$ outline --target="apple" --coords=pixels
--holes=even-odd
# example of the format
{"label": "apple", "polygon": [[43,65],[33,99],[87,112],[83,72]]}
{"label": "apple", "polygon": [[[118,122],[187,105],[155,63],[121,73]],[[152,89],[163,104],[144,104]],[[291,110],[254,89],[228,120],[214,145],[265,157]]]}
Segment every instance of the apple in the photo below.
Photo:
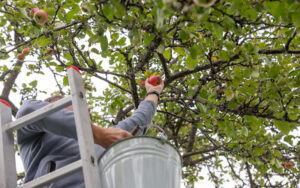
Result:
{"label": "apple", "polygon": [[25,55],[23,53],[19,53],[18,55],[17,53],[17,59],[23,61],[25,59]]}
{"label": "apple", "polygon": [[29,54],[30,52],[30,47],[26,47],[22,50],[22,54],[25,56]]}
{"label": "apple", "polygon": [[144,79],[140,81],[139,84],[140,88],[143,88],[145,85],[145,80]]}
{"label": "apple", "polygon": [[48,15],[46,11],[42,10],[39,10],[34,13],[34,18],[37,23],[41,25],[42,25],[46,23],[48,19]]}
{"label": "apple", "polygon": [[284,167],[288,169],[292,169],[294,165],[293,162],[289,161],[285,161],[287,162],[284,162]]}
{"label": "apple", "polygon": [[46,54],[50,55],[54,55],[56,52],[54,49],[50,48],[49,49],[48,47],[47,52]]}
{"label": "apple", "polygon": [[154,86],[156,86],[162,83],[162,78],[160,76],[154,75],[155,76],[151,76],[148,80],[148,83]]}
{"label": "apple", "polygon": [[38,8],[34,8],[29,11],[29,16],[33,16],[39,9]]}

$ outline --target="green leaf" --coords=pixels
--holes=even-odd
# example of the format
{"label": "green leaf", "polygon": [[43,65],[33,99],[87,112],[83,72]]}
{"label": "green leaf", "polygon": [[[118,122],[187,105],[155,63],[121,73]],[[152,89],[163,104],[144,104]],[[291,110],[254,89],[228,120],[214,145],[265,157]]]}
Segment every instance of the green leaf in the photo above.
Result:
{"label": "green leaf", "polygon": [[126,44],[126,39],[127,38],[123,37],[118,41],[118,45],[121,46],[127,45]]}
{"label": "green leaf", "polygon": [[191,70],[192,70],[198,65],[198,61],[197,60],[192,58],[193,57],[189,56],[188,57],[186,61],[186,67]]}
{"label": "green leaf", "polygon": [[69,85],[69,81],[67,76],[64,76],[63,80],[63,84],[64,86],[68,86]]}
{"label": "green leaf", "polygon": [[117,10],[115,15],[117,16],[115,17],[121,18],[126,14],[126,10],[125,9],[118,1],[114,0],[112,0],[113,3]]}
{"label": "green leaf", "polygon": [[171,48],[167,48],[169,49],[165,50],[164,54],[163,54],[166,59],[169,60],[171,57]]}
{"label": "green leaf", "polygon": [[200,54],[201,50],[201,48],[198,44],[197,46],[193,46],[190,50],[190,55],[192,59],[197,59],[198,54]]}
{"label": "green leaf", "polygon": [[300,25],[300,18],[299,20],[300,16],[300,10],[298,10],[298,11],[294,13],[291,15],[292,19],[292,20],[296,27],[297,26],[299,29]]}
{"label": "green leaf", "polygon": [[255,148],[254,151],[254,153],[258,156],[262,155],[265,151],[265,149],[263,148]]}
{"label": "green leaf", "polygon": [[207,110],[206,106],[201,103],[196,103],[197,108],[201,111],[199,112],[206,113],[207,111]]}
{"label": "green leaf", "polygon": [[189,33],[183,30],[181,30],[179,34],[180,40],[181,38],[184,42],[185,41],[189,39]]}
{"label": "green leaf", "polygon": [[106,36],[101,36],[100,39],[101,48],[103,52],[106,52],[108,48],[108,41]]}
{"label": "green leaf", "polygon": [[47,37],[43,36],[39,38],[35,41],[35,44],[41,47],[48,46],[52,43],[52,40],[49,38],[45,38]]}
{"label": "green leaf", "polygon": [[73,62],[73,59],[70,53],[69,52],[65,52],[67,53],[64,53],[64,58],[65,58],[71,62]]}
{"label": "green leaf", "polygon": [[35,80],[31,82],[30,81],[29,85],[35,88],[37,85],[37,80]]}
{"label": "green leaf", "polygon": [[175,53],[176,51],[179,55],[183,56],[186,56],[186,54],[184,50],[184,48],[178,47],[175,48]]}
{"label": "green leaf", "polygon": [[263,6],[264,4],[264,6],[271,14],[277,18],[279,18],[281,14],[281,11],[285,11],[283,8],[282,10],[281,3],[277,1],[270,2],[272,1],[264,1]]}
{"label": "green leaf", "polygon": [[114,13],[114,9],[111,5],[110,7],[110,4],[105,4],[103,8],[103,12],[105,17],[110,21],[113,20]]}
{"label": "green leaf", "polygon": [[231,101],[234,97],[234,92],[230,90],[225,90],[225,94],[226,98],[227,101]]}
{"label": "green leaf", "polygon": [[155,36],[152,32],[150,35],[147,31],[144,35],[144,42],[145,46],[149,46],[151,43],[151,42],[155,37]]}
{"label": "green leaf", "polygon": [[290,135],[284,137],[284,141],[290,144],[291,145],[293,145],[293,140],[294,136]]}
{"label": "green leaf", "polygon": [[272,78],[276,78],[277,77],[279,73],[281,68],[279,66],[275,65],[274,66],[273,65],[269,71],[269,76]]}
{"label": "green leaf", "polygon": [[99,50],[96,48],[92,48],[91,51],[96,54],[100,54]]}
{"label": "green leaf", "polygon": [[74,5],[71,10],[67,13],[65,19],[66,17],[66,22],[71,22],[74,17],[75,14],[79,13],[80,9],[78,5]]}
{"label": "green leaf", "polygon": [[220,59],[222,59],[224,61],[228,61],[230,57],[229,53],[227,51],[221,50],[220,53]]}
{"label": "green leaf", "polygon": [[288,134],[290,132],[291,128],[290,124],[287,122],[280,121],[274,120],[273,121],[274,125],[284,134]]}

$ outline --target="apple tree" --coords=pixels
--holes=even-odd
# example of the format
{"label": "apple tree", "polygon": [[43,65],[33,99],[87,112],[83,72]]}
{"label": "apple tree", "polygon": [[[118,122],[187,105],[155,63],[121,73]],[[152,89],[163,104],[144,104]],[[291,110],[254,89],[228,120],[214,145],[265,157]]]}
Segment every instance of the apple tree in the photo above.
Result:
{"label": "apple tree", "polygon": [[[45,79],[54,79],[57,84],[56,93],[69,94],[65,68],[70,65],[75,65],[80,69],[86,83],[86,90],[90,105],[94,107],[93,118],[100,126],[110,126],[130,115],[144,97],[143,80],[154,74],[162,76],[166,87],[162,94],[153,123],[147,134],[154,136],[163,132],[171,143],[181,152],[183,160],[183,177],[186,184],[191,186],[205,178],[215,183],[216,187],[222,186],[227,180],[231,181],[238,187],[295,187],[299,184],[300,156],[299,133],[300,115],[300,0],[141,0],[55,0],[51,1],[19,0],[1,0],[0,5],[0,56],[1,62],[0,66],[1,94],[0,98],[8,101],[13,107],[14,115],[20,104],[10,98],[13,92],[22,101],[30,97],[35,98],[42,92],[51,95],[51,91],[42,91],[37,87],[39,80],[35,80],[36,75],[45,76]],[[102,80],[110,86],[100,94],[96,92],[102,87],[94,84],[94,80]],[[22,74],[31,79],[29,83],[19,77]],[[47,69],[52,75],[43,75]]]}

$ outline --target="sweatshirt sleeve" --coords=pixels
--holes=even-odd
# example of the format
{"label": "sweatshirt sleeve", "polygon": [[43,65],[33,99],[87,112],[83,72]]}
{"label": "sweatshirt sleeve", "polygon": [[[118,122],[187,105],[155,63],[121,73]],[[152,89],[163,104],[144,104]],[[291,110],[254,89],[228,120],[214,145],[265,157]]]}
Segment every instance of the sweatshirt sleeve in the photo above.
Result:
{"label": "sweatshirt sleeve", "polygon": [[140,129],[136,135],[140,135],[145,134],[146,131],[149,127],[156,111],[156,106],[153,101],[147,100],[145,100],[140,103],[137,110],[133,113],[133,115],[129,117],[124,120],[119,122],[118,124],[113,127],[118,128],[120,128],[130,132],[138,125],[140,128]]}
{"label": "sweatshirt sleeve", "polygon": [[[75,123],[74,116],[73,112],[70,111],[66,109],[62,109],[60,110],[55,112],[49,115],[44,118],[26,126],[17,131],[17,137],[18,143],[23,141],[33,136],[37,136],[45,132],[51,132],[51,133],[72,138],[77,139]],[[42,101],[34,100],[29,100],[24,103],[24,104],[19,110],[17,114],[16,118],[20,118],[45,106],[49,104],[50,103]]]}

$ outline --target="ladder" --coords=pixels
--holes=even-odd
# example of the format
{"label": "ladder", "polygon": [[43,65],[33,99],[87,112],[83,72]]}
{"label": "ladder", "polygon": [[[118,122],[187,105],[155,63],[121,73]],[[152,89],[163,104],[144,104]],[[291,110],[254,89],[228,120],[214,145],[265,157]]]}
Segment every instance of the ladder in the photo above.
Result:
{"label": "ladder", "polygon": [[71,95],[48,105],[42,108],[12,122],[11,107],[6,101],[1,100],[0,103],[0,188],[17,188],[17,178],[15,159],[14,142],[14,137],[13,132],[27,125],[43,118],[52,113],[71,105],[73,105],[73,110],[75,119],[77,135],[81,159],[66,166],[24,184],[18,188],[27,188],[40,187],[46,185],[59,178],[62,178],[78,170],[82,169],[86,188],[100,188],[100,175],[97,160],[95,153],[94,144],[91,126],[91,122],[84,92],[84,84],[80,73],[77,67],[73,66],[69,66],[67,69],[68,78],[71,91]]}

